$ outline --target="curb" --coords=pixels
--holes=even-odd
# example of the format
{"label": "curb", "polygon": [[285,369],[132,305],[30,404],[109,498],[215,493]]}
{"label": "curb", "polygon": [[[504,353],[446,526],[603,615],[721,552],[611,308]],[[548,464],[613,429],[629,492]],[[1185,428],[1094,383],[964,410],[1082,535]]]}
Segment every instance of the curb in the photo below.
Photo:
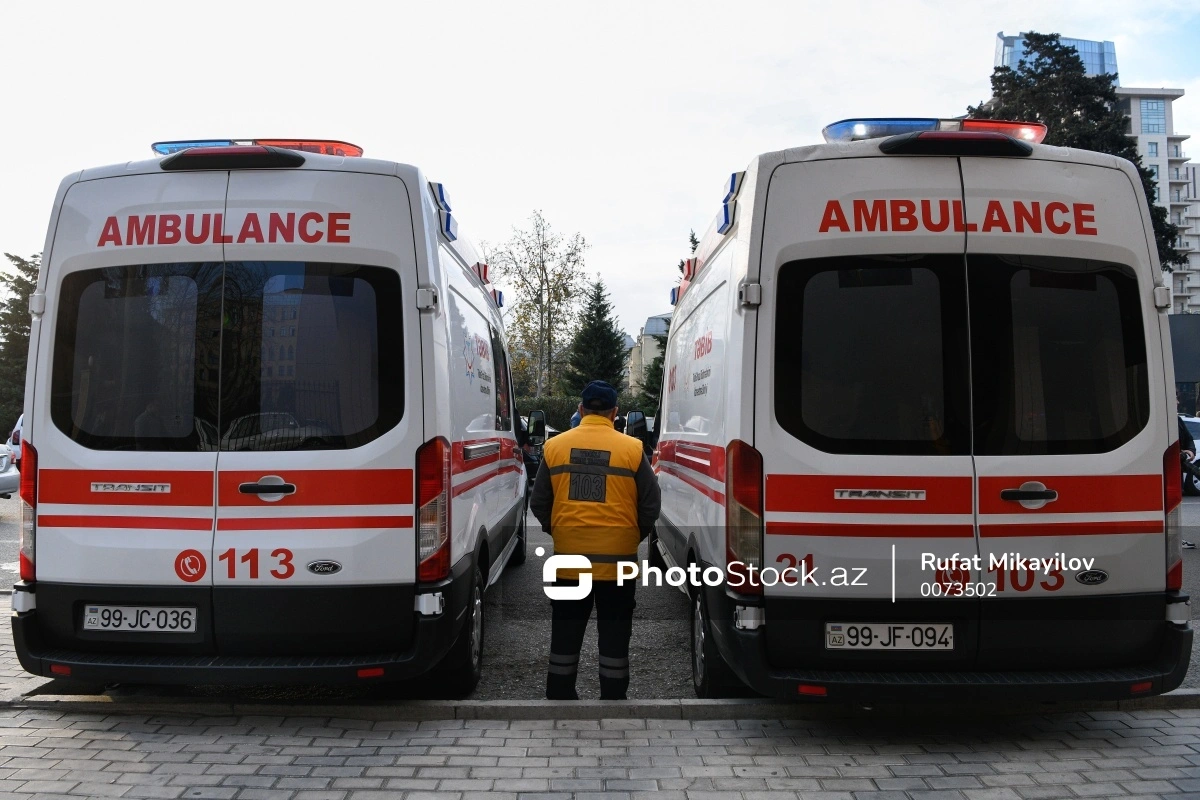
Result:
{"label": "curb", "polygon": [[885,704],[871,707],[779,702],[765,698],[717,700],[686,699],[609,701],[589,700],[568,703],[545,700],[443,701],[432,700],[379,704],[245,702],[100,695],[21,695],[14,693],[0,699],[0,707],[73,713],[190,715],[205,716],[316,716],[380,721],[489,720],[547,720],[656,719],[688,720],[807,719],[814,720],[895,715],[950,716],[961,718],[974,712],[991,715],[1044,715],[1073,712],[1200,709],[1200,690],[1177,690],[1169,694],[1136,700],[1010,704],[1002,708],[980,703]]}

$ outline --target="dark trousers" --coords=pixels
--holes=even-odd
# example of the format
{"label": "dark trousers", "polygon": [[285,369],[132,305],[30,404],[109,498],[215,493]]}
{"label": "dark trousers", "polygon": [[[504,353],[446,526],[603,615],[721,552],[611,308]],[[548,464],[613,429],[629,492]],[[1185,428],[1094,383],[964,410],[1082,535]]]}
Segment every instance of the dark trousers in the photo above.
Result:
{"label": "dark trousers", "polygon": [[[552,600],[552,629],[546,695],[548,699],[579,700],[576,688],[579,657],[587,625],[594,605],[597,612],[597,628],[599,643],[599,677],[602,699],[625,699],[630,677],[628,652],[632,628],[632,616],[635,605],[635,581],[627,580],[622,587],[614,581],[594,581],[589,595],[579,600]],[[562,580],[555,585],[578,585],[578,581]]]}

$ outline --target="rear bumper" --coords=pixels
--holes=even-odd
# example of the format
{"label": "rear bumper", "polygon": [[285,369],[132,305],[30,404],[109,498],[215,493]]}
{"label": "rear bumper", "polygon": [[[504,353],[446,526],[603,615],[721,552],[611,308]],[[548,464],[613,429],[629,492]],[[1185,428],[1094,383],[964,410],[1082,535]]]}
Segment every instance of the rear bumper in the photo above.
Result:
{"label": "rear bumper", "polygon": [[[740,630],[732,622],[735,605],[746,601],[726,593],[723,587],[705,588],[717,645],[732,670],[753,690],[781,699],[839,702],[1015,700],[1047,701],[1128,699],[1166,693],[1180,686],[1189,668],[1193,639],[1192,628],[1162,621],[1158,652],[1147,652],[1143,663],[1110,667],[1082,668],[1020,668],[988,669],[986,664],[974,663],[970,667],[949,669],[897,668],[897,664],[880,663],[878,668],[810,668],[772,665],[767,636],[771,621],[768,613],[765,626],[754,630]],[[1027,661],[1029,667],[1037,666],[1037,653],[1031,649]],[[1136,694],[1131,688],[1140,685]]]}
{"label": "rear bumper", "polygon": [[[79,649],[45,642],[38,608],[24,613],[13,612],[11,620],[16,653],[23,668],[34,675],[57,678],[67,677],[93,683],[129,683],[182,685],[335,684],[393,681],[416,677],[433,669],[452,646],[465,617],[472,579],[470,558],[463,558],[447,581],[420,587],[419,594],[443,593],[443,611],[435,615],[413,614],[414,620],[407,645],[402,651],[354,654],[224,654],[220,652],[166,653],[145,652],[126,653]],[[319,637],[322,632],[313,630],[312,637]]]}

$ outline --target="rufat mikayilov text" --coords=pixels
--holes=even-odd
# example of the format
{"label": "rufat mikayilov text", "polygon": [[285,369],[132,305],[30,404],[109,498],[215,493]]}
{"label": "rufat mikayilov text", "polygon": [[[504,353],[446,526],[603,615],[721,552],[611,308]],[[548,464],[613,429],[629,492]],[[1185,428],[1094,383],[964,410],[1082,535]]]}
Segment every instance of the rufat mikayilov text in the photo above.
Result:
{"label": "rufat mikayilov text", "polygon": [[[1017,552],[989,553],[986,571],[1003,570],[1029,570],[1049,575],[1053,570],[1068,571],[1091,570],[1095,563],[1095,558],[1071,557],[1064,553],[1056,553],[1048,557],[1027,556]],[[921,554],[921,568],[939,571],[944,570],[969,569],[984,572],[983,558],[980,554],[970,555],[955,554],[945,557],[940,557],[933,553],[926,552]]]}

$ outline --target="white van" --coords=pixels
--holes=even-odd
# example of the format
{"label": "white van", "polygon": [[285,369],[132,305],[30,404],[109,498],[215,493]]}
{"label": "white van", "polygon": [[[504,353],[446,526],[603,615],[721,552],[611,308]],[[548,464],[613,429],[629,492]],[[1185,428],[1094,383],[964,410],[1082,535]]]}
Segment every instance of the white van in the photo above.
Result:
{"label": "white van", "polygon": [[345,143],[231,141],[157,144],[161,159],[84,170],[63,180],[52,212],[33,312],[23,437],[21,579],[13,594],[13,631],[21,665],[35,674],[100,682],[203,683],[337,682],[407,678],[439,668],[449,692],[467,692],[480,678],[484,595],[507,563],[524,560],[524,470],[516,432],[508,360],[495,293],[477,251],[460,235],[445,190],[412,166],[362,158]]}
{"label": "white van", "polygon": [[720,212],[688,268],[670,328],[656,462],[663,500],[651,561],[720,568],[726,581],[693,591],[693,682],[701,697],[719,693],[730,674],[766,695],[834,700],[923,696],[1126,697],[1167,692],[1182,683],[1193,645],[1188,600],[1181,591],[1180,471],[1165,288],[1140,179],[1131,164],[1111,156],[1039,145],[1044,128],[1013,123],[926,121],[850,120],[827,128],[829,143],[761,155],[730,180]]}

